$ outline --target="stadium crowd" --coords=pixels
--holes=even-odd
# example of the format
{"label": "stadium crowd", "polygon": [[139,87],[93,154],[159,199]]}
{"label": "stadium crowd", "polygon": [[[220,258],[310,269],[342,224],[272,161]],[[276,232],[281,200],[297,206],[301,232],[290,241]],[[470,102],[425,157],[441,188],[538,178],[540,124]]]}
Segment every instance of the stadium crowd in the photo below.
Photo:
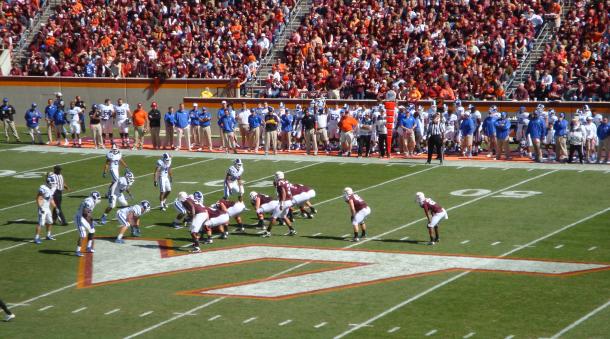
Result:
{"label": "stadium crowd", "polygon": [[0,36],[2,45],[0,49],[11,49],[18,43],[26,29],[31,27],[35,16],[41,9],[41,1],[37,0],[31,1],[2,1],[0,16]]}
{"label": "stadium crowd", "polygon": [[[87,128],[91,131],[91,140],[95,148],[106,148],[115,145],[122,148],[143,149],[145,138],[149,133],[152,149],[200,151],[214,151],[273,154],[280,152],[304,151],[308,155],[316,155],[320,152],[348,157],[355,153],[359,157],[400,155],[412,159],[423,153],[428,153],[428,164],[434,152],[442,164],[443,154],[455,154],[467,159],[485,154],[487,158],[508,160],[518,156],[541,162],[547,161],[572,162],[576,153],[580,162],[607,162],[610,149],[610,129],[608,118],[594,112],[586,105],[575,113],[571,121],[567,121],[565,114],[546,108],[541,104],[532,112],[527,112],[523,106],[513,117],[493,106],[486,112],[481,112],[471,105],[464,107],[458,99],[451,105],[433,103],[428,109],[412,104],[397,107],[393,124],[389,124],[385,108],[381,101],[374,107],[327,105],[324,99],[312,100],[309,106],[289,109],[282,104],[276,109],[266,103],[250,108],[244,102],[239,109],[224,101],[221,108],[214,113],[196,104],[189,110],[181,103],[176,107],[169,106],[163,113],[155,101],[148,110],[139,102],[134,109],[120,98],[114,103],[109,99],[90,107],[78,96],[67,103],[60,92],[56,97],[48,100],[47,106],[40,110],[35,102],[25,111],[25,118],[32,143],[43,143],[41,124],[46,121],[47,144],[82,147]],[[9,141],[9,133],[17,142],[21,142],[14,123],[15,110],[6,97],[0,107],[0,118],[3,122],[5,138]],[[217,126],[220,142],[214,145],[212,124]],[[517,148],[510,149],[510,141],[517,144]],[[392,143],[387,145],[388,135],[392,137]]]}
{"label": "stadium crowd", "polygon": [[537,99],[583,101],[593,100],[610,101],[610,15],[610,5],[607,1],[592,0],[588,1],[576,1],[574,10],[569,12],[567,20],[570,24],[562,25],[552,40],[546,47],[543,54],[536,67],[536,71],[518,90],[515,96],[517,100]]}
{"label": "stadium crowd", "polygon": [[253,0],[219,2],[218,6],[211,6],[204,2],[194,1],[155,1],[149,0],[129,1],[69,0],[62,3],[39,33],[30,46],[31,55],[23,71],[28,75],[96,77],[205,78],[221,78],[234,77],[244,80],[255,77],[259,61],[266,55],[286,21],[294,4],[292,0],[275,1]]}

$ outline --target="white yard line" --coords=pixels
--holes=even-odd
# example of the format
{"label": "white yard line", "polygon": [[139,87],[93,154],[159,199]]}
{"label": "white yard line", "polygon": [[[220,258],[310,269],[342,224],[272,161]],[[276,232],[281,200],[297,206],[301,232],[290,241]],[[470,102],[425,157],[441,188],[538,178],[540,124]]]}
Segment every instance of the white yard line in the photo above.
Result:
{"label": "white yard line", "polygon": [[51,169],[53,166],[58,165],[65,165],[80,162],[89,160],[102,157],[106,157],[104,156],[106,155],[102,156],[97,155],[92,157],[82,158],[65,162],[37,168],[33,169],[25,170],[15,173],[10,176],[12,176],[29,172],[32,172],[47,169]]}
{"label": "white yard line", "polygon": [[502,169],[502,171],[506,171],[510,169],[511,168],[506,168]]}
{"label": "white yard line", "polygon": [[434,329],[430,331],[425,334],[425,336],[431,336],[438,332],[438,330]]}
{"label": "white yard line", "polygon": [[553,248],[558,249],[559,249],[563,247],[565,245],[561,244],[559,245],[558,245]]}
{"label": "white yard line", "polygon": [[139,317],[145,317],[155,312],[153,311],[149,311],[145,312],[139,315]]}
{"label": "white yard line", "polygon": [[400,239],[402,241],[409,239],[409,236],[407,236]]}
{"label": "white yard line", "polygon": [[280,326],[284,326],[289,324],[294,320],[289,319],[287,320],[286,320],[278,324]]}
{"label": "white yard line", "polygon": [[[342,338],[365,326],[370,324],[379,319],[405,306],[454,281],[473,272],[471,271],[464,271],[440,283],[435,285],[424,291],[390,308],[363,322],[359,325],[348,330],[334,337],[335,339]],[[595,213],[570,224],[564,226],[556,230],[519,247],[498,256],[499,259],[510,255],[522,249],[535,244],[546,239],[584,222],[610,211],[610,207],[609,207]]]}
{"label": "white yard line", "polygon": [[394,327],[390,329],[386,332],[389,333],[393,333],[399,330],[401,328],[399,327]]}
{"label": "white yard line", "polygon": [[243,321],[243,322],[241,323],[246,324],[253,321],[257,319],[257,317],[252,317],[250,318],[249,318]]}
{"label": "white yard line", "polygon": [[349,232],[348,234],[345,234],[340,237],[342,238],[348,238],[346,237],[350,236]]}
{"label": "white yard line", "polygon": [[16,307],[24,305],[34,301],[48,296],[62,291],[76,286],[77,284],[76,283],[72,283],[72,284],[53,290],[27,300],[13,306],[13,308]]}
{"label": "white yard line", "polygon": [[323,233],[316,233],[312,235],[313,237],[321,235]]}
{"label": "white yard line", "polygon": [[462,337],[465,339],[466,339],[470,338],[476,334],[476,332],[471,332]]}
{"label": "white yard line", "polygon": [[594,246],[592,248],[591,246],[588,250],[588,251],[592,251],[596,249],[598,247]]}
{"label": "white yard line", "polygon": [[120,308],[115,308],[117,309],[114,309],[110,311],[104,313],[104,315],[109,315],[117,312],[120,311]]}
{"label": "white yard line", "polygon": [[314,326],[314,328],[316,328],[317,329],[322,327],[328,324],[327,322],[323,322],[321,323],[320,323]]}
{"label": "white yard line", "polygon": [[83,307],[79,308],[71,312],[71,313],[76,314],[74,313],[78,313],[88,308],[86,307]]}
{"label": "white yard line", "polygon": [[496,241],[496,242],[491,243],[491,246],[495,246],[501,243],[500,241]]}
{"label": "white yard line", "polygon": [[212,321],[217,319],[221,317],[221,315],[216,315],[208,319],[208,321]]}
{"label": "white yard line", "polygon": [[470,240],[465,240],[460,243],[462,244],[466,244],[470,242]]}
{"label": "white yard line", "polygon": [[588,313],[579,319],[563,329],[551,337],[551,339],[555,339],[560,337],[566,333],[579,325],[585,321],[603,310],[607,307],[610,306],[610,300],[607,301],[607,302]]}
{"label": "white yard line", "polygon": [[44,307],[43,307],[37,310],[40,311],[41,311],[41,312],[51,308],[55,306],[53,305],[48,305]]}

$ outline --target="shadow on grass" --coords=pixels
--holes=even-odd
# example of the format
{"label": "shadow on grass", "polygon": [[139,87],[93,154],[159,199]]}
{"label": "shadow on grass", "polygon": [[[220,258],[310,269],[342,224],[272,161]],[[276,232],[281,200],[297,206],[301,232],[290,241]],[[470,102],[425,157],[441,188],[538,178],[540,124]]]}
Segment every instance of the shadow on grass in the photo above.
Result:
{"label": "shadow on grass", "polygon": [[32,238],[20,238],[16,237],[4,236],[5,237],[0,237],[0,241],[4,241],[21,242],[28,242],[32,240]]}
{"label": "shadow on grass", "polygon": [[40,253],[47,254],[62,255],[71,256],[75,256],[75,255],[73,251],[59,250],[45,249],[39,250]]}
{"label": "shadow on grass", "polygon": [[3,225],[19,224],[36,225],[38,222],[36,220],[30,221],[32,220],[9,220]]}

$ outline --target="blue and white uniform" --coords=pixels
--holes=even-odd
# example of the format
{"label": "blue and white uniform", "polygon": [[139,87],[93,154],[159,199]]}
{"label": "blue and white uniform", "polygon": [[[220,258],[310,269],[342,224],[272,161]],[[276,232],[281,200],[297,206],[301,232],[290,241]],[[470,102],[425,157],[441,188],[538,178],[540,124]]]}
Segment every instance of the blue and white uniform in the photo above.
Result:
{"label": "blue and white uniform", "polygon": [[102,125],[102,132],[105,133],[113,133],[113,115],[114,109],[113,105],[109,105],[101,104],[99,105],[100,109],[100,117]]}
{"label": "blue and white uniform", "polygon": [[120,227],[128,227],[132,225],[129,222],[129,218],[130,214],[133,218],[138,218],[144,214],[145,212],[143,208],[138,204],[129,207],[118,210],[116,217],[120,224]]}
{"label": "blue and white uniform", "polygon": [[122,103],[124,104],[114,106],[114,109],[116,113],[116,124],[119,130],[119,133],[128,133],[129,131],[129,124],[128,113],[130,109],[128,104],[126,103]]}
{"label": "blue and white uniform", "polygon": [[329,109],[328,120],[328,134],[330,139],[339,139],[340,134],[339,133],[338,123],[341,117],[340,113],[340,109],[331,109],[330,111]]}
{"label": "blue and white uniform", "polygon": [[53,223],[52,217],[52,213],[50,207],[53,196],[56,187],[50,187],[47,185],[40,185],[38,192],[42,196],[43,200],[42,205],[38,209],[38,224],[42,226]]}
{"label": "blue and white uniform", "polygon": [[238,167],[233,164],[227,171],[227,177],[224,183],[224,193],[225,199],[231,195],[238,193],[239,195],[243,195],[244,191],[243,185],[240,185],[239,181],[244,172],[244,166],[242,165]]}
{"label": "blue and white uniform", "polygon": [[99,201],[96,201],[93,197],[89,196],[82,201],[75,216],[75,222],[76,228],[79,233],[81,238],[85,238],[89,234],[95,233],[94,225],[90,225],[89,223],[83,215],[83,214],[88,213],[92,213],[95,207]]}
{"label": "blue and white uniform", "polygon": [[119,170],[120,160],[122,159],[122,155],[118,150],[114,151],[112,150],[107,153],[107,160],[109,160],[109,171],[111,175],[113,183],[119,180]]}
{"label": "blue and white uniform", "polygon": [[124,193],[130,186],[126,178],[121,176],[118,181],[110,186],[107,194],[108,198],[108,206],[111,208],[115,208],[118,201],[122,207],[127,206],[128,203],[124,195]]}
{"label": "blue and white uniform", "polygon": [[159,189],[161,193],[170,192],[171,190],[171,184],[169,176],[169,171],[171,167],[171,159],[165,161],[161,159],[157,161],[157,168],[159,171],[158,183]]}

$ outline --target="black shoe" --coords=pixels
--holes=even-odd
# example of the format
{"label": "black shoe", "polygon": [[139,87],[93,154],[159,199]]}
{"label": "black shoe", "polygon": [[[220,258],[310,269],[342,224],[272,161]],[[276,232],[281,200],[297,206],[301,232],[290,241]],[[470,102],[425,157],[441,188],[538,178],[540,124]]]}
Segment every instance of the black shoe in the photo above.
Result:
{"label": "black shoe", "polygon": [[317,214],[317,210],[312,206],[311,208],[310,206],[310,210],[311,214]]}

